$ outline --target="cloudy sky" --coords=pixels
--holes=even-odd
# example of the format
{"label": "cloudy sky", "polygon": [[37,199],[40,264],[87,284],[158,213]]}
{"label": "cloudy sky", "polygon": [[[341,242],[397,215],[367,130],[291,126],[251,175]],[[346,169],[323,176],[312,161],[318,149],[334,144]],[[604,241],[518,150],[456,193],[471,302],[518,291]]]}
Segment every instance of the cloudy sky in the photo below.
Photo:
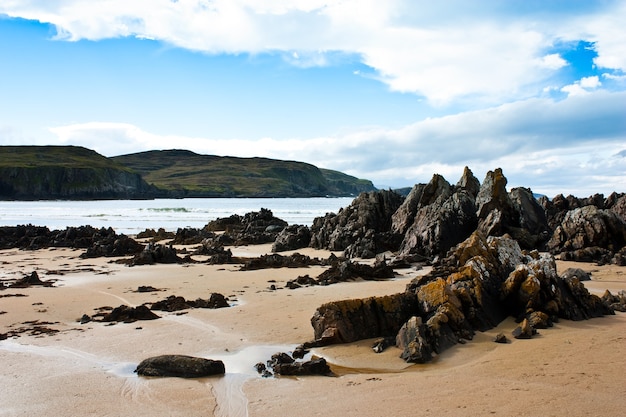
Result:
{"label": "cloudy sky", "polygon": [[379,187],[409,186],[428,181],[435,172],[443,175],[454,184],[468,165],[482,182],[486,171],[502,167],[511,187],[524,186],[545,195],[626,192],[626,0],[443,0],[437,1],[397,0],[0,0],[0,145],[72,144],[88,147],[108,156],[154,149],[186,149],[205,154],[299,160],[371,180]]}

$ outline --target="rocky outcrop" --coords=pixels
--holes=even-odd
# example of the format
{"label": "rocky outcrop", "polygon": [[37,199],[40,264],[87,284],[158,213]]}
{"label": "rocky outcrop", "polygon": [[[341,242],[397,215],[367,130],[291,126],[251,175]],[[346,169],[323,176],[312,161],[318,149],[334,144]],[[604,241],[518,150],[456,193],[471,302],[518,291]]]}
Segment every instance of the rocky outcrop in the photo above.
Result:
{"label": "rocky outcrop", "polygon": [[[416,185],[403,205],[406,209],[400,210],[394,214],[392,229],[399,232],[406,229],[400,249],[401,255],[418,255],[423,258],[428,259],[445,254],[451,247],[463,240],[473,232],[477,225],[477,218],[475,212],[476,180],[470,170],[466,168],[463,176],[456,187],[452,187],[441,175],[435,175],[427,186]],[[412,218],[405,215],[413,213],[411,207],[415,207],[415,212]],[[418,201],[410,201],[411,196]]]}
{"label": "rocky outcrop", "polygon": [[51,247],[65,247],[87,249],[80,257],[87,258],[106,256],[124,256],[136,254],[143,249],[143,245],[124,235],[119,235],[111,228],[102,228],[98,229],[90,226],[68,227],[63,230],[50,230],[46,227],[41,227],[30,225],[0,227],[0,249],[15,248],[34,250]]}
{"label": "rocky outcrop", "polygon": [[600,209],[592,205],[588,205],[567,212],[560,225],[556,227],[547,245],[548,250],[554,254],[561,253],[563,259],[582,261],[593,261],[605,263],[609,263],[613,257],[626,243],[626,222],[612,210]]}
{"label": "rocky outcrop", "polygon": [[311,228],[312,237],[310,247],[335,251],[343,251],[347,257],[373,258],[377,253],[397,249],[399,242],[399,236],[389,232],[391,225],[391,218],[393,214],[402,204],[403,198],[394,191],[384,191],[362,193],[354,200],[350,206],[343,208],[336,214],[330,214],[315,219]]}
{"label": "rocky outcrop", "polygon": [[544,328],[560,318],[581,320],[613,313],[612,309],[598,297],[589,293],[575,276],[558,277],[554,257],[535,252],[523,253],[517,241],[508,236],[486,238],[478,231],[451,250],[450,255],[437,264],[430,273],[411,282],[404,293],[391,296],[331,302],[320,306],[311,320],[315,338],[311,345],[349,342],[367,338],[396,336],[396,342],[406,360],[414,362],[426,362],[452,345],[473,337],[475,331],[493,328],[507,316],[513,316],[521,323],[518,337],[532,336],[538,328]]}
{"label": "rocky outcrop", "polygon": [[184,355],[162,355],[145,359],[138,365],[135,371],[139,376],[160,377],[168,377],[197,378],[218,375],[223,375],[225,372],[225,367],[223,362],[219,360],[214,360]]}
{"label": "rocky outcrop", "polygon": [[225,308],[230,306],[226,297],[219,293],[212,293],[208,299],[197,298],[196,300],[186,300],[185,297],[172,295],[163,300],[152,303],[150,307],[151,310],[172,312],[195,308],[203,308],[212,309]]}
{"label": "rocky outcrop", "polygon": [[122,261],[130,266],[143,265],[150,265],[160,263],[165,264],[182,263],[183,259],[178,256],[175,249],[170,245],[153,244],[151,243],[129,260]]}
{"label": "rocky outcrop", "polygon": [[107,308],[102,308],[103,312],[99,313],[91,317],[91,320],[112,323],[119,322],[128,323],[132,323],[139,320],[154,320],[161,317],[151,311],[147,306],[143,305],[135,307],[131,307],[126,305],[120,305],[120,306],[112,309],[108,312],[106,312]]}
{"label": "rocky outcrop", "polygon": [[311,241],[311,231],[307,226],[299,225],[290,225],[282,230],[277,236],[272,246],[272,252],[281,252],[291,250],[295,250],[308,247]]}
{"label": "rocky outcrop", "polygon": [[281,231],[288,225],[287,222],[274,216],[271,210],[262,208],[257,212],[250,212],[242,216],[235,214],[225,218],[219,218],[208,223],[203,230],[211,232],[224,231],[234,245],[262,244],[274,242]]}
{"label": "rocky outcrop", "polygon": [[410,295],[402,293],[396,295],[329,302],[319,307],[311,320],[314,331],[315,344],[322,345],[351,342],[362,339],[395,335],[403,324],[409,319],[417,307],[416,299]]}

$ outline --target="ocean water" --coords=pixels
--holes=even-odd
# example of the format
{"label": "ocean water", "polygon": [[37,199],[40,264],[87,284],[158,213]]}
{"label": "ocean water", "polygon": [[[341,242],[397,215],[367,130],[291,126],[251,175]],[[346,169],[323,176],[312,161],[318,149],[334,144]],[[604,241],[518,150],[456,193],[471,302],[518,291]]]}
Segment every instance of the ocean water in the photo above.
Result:
{"label": "ocean water", "polygon": [[249,212],[258,211],[262,208],[270,209],[275,216],[293,224],[311,225],[314,218],[322,216],[330,212],[337,213],[340,208],[348,206],[353,201],[352,197],[339,198],[246,198],[126,200],[82,201],[0,201],[0,226],[10,226],[28,224],[39,226],[46,226],[50,229],[64,229],[71,226],[90,225],[94,227],[112,227],[117,233],[136,234],[148,228],[157,229],[161,227],[168,231],[173,231],[185,227],[201,228],[211,220],[236,214],[243,215]]}

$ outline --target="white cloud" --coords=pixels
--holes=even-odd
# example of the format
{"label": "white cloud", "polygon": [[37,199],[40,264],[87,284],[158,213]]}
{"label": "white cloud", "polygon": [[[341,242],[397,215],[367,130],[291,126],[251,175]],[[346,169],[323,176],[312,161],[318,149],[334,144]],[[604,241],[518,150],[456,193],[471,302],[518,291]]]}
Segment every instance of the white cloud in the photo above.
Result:
{"label": "white cloud", "polygon": [[564,14],[557,19],[550,13],[516,13],[515,7],[504,3],[497,7],[484,2],[470,7],[467,2],[415,3],[408,0],[347,0],[332,2],[317,0],[280,1],[260,0],[101,0],[96,2],[80,0],[9,0],[0,5],[0,13],[55,24],[59,38],[71,41],[129,36],[158,40],[180,47],[210,53],[283,53],[289,63],[300,66],[327,65],[327,53],[342,53],[358,56],[378,73],[378,78],[393,90],[423,95],[435,104],[445,104],[461,98],[480,99],[492,104],[537,95],[545,86],[537,86],[566,63],[560,55],[545,53],[553,44],[564,39],[583,39],[594,42],[598,55],[595,63],[602,68],[626,70],[626,33],[622,25],[626,18],[626,6],[622,3],[610,2],[599,11]]}
{"label": "white cloud", "polygon": [[599,88],[602,84],[600,81],[598,76],[592,76],[588,77],[584,77],[572,84],[562,87],[560,91],[568,93],[569,96],[578,96],[588,94],[592,90]]}

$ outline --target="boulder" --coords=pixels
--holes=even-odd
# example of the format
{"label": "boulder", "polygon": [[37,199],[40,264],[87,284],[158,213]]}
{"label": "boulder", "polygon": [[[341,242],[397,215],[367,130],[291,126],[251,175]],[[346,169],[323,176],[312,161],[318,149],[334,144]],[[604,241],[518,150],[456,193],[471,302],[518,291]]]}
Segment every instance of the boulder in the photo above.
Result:
{"label": "boulder", "polygon": [[163,377],[197,378],[218,375],[223,375],[225,372],[225,367],[223,362],[219,360],[214,360],[184,355],[161,355],[143,360],[137,367],[135,371],[139,376]]}

